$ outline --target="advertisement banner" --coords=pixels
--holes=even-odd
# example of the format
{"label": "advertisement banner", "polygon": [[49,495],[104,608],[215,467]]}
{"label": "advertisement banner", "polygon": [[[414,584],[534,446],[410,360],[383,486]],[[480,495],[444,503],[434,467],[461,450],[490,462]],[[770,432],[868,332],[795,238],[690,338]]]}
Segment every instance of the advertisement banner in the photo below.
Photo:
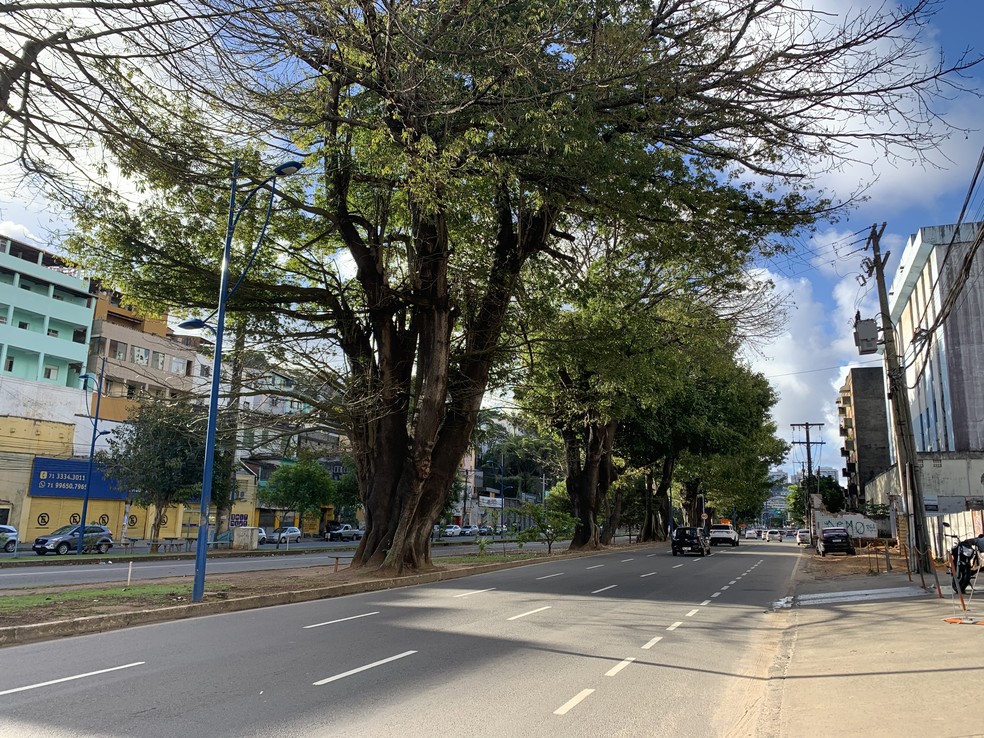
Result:
{"label": "advertisement banner", "polygon": [[[35,456],[28,492],[31,497],[58,497],[82,499],[85,494],[87,473],[89,465],[88,460],[60,459]],[[94,465],[92,478],[89,489],[89,499],[124,500],[126,495],[103,476],[98,466]]]}

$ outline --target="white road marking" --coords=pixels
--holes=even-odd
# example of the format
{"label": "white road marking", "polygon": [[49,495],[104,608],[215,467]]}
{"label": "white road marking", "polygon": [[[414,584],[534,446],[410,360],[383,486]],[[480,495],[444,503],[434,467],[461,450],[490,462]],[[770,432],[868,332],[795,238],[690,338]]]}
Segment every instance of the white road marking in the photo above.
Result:
{"label": "white road marking", "polygon": [[553,712],[557,715],[564,715],[595,691],[594,689],[585,689],[573,698]]}
{"label": "white road marking", "polygon": [[656,636],[640,648],[645,650],[649,650],[656,644],[662,640],[662,636]]}
{"label": "white road marking", "polygon": [[685,565],[681,564],[677,564],[679,565],[675,565],[671,568],[680,568]]}
{"label": "white road marking", "polygon": [[133,667],[147,663],[142,661],[85,673],[61,678],[31,685],[0,691],[0,696],[11,694],[70,681]]}
{"label": "white road marking", "polygon": [[700,604],[700,606],[705,606],[710,604],[712,600],[708,599],[703,601]]}
{"label": "white road marking", "polygon": [[591,592],[592,594],[596,594],[616,587],[618,585],[610,585]]}
{"label": "white road marking", "polygon": [[699,609],[696,608],[691,610],[686,614],[686,617],[691,617],[699,612]]}
{"label": "white road marking", "polygon": [[605,676],[614,676],[631,663],[636,660],[634,657],[629,657],[624,659],[618,664],[606,672]]}
{"label": "white road marking", "polygon": [[724,591],[730,588],[730,585],[725,585],[721,587],[721,590]]}
{"label": "white road marking", "polygon": [[495,588],[486,588],[488,589],[477,590],[459,594],[452,596],[455,598],[459,598],[468,596],[474,594],[482,593],[495,590]]}
{"label": "white road marking", "polygon": [[379,614],[379,611],[371,612],[354,616],[342,618],[330,621],[304,626],[303,629],[307,629],[314,628],[346,621],[353,620],[373,615]]}
{"label": "white road marking", "polygon": [[312,686],[320,686],[376,667],[388,663],[392,662],[417,653],[414,649],[394,656],[371,663],[325,679],[314,682]]}
{"label": "white road marking", "polygon": [[735,585],[737,581],[738,580],[731,580],[729,583],[729,585]]}
{"label": "white road marking", "polygon": [[719,597],[721,593],[720,591],[715,593],[714,593],[710,596],[713,598]]}
{"label": "white road marking", "polygon": [[598,564],[600,565],[595,565],[587,567],[586,566],[586,570],[594,569],[596,568],[600,568],[604,566],[604,564]]}
{"label": "white road marking", "polygon": [[507,618],[508,621],[516,620],[551,608],[551,606],[545,606],[525,613]]}
{"label": "white road marking", "polygon": [[682,621],[677,621],[667,628],[667,631],[673,631],[683,624]]}
{"label": "white road marking", "polygon": [[659,555],[655,553],[647,555],[647,557],[653,557]]}
{"label": "white road marking", "polygon": [[629,562],[634,560],[634,558],[630,558],[628,559],[622,560],[621,563],[624,563]]}
{"label": "white road marking", "polygon": [[646,574],[640,575],[640,578],[643,578],[651,576],[657,573],[658,572],[651,572]]}
{"label": "white road marking", "polygon": [[539,577],[535,578],[538,580],[541,580],[550,578],[562,575],[564,573],[562,572],[558,573],[556,573]]}

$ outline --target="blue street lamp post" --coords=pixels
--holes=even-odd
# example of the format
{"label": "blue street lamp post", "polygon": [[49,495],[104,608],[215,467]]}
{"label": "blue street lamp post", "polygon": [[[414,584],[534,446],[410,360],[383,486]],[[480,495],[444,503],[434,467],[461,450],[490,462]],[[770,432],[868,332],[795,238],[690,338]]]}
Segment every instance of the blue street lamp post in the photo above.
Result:
{"label": "blue street lamp post", "polygon": [[[86,476],[77,547],[77,554],[81,555],[83,553],[87,511],[91,487],[91,481],[94,469],[94,456],[96,439],[101,435],[105,435],[108,431],[98,431],[99,414],[106,357],[102,357],[100,372],[96,384],[96,401],[94,415],[92,419],[92,431],[87,472]],[[84,382],[83,387],[85,388],[91,375],[86,373],[79,376]]]}
{"label": "blue street lamp post", "polygon": [[[227,229],[220,272],[220,288],[218,304],[216,312],[215,345],[212,368],[201,498],[193,589],[193,601],[198,602],[204,598],[204,585],[207,551],[214,455],[217,429],[218,404],[225,314],[227,302],[242,282],[256,255],[262,242],[269,219],[275,193],[277,177],[296,173],[302,166],[299,162],[291,161],[276,168],[273,175],[262,182],[249,193],[237,211],[236,204],[239,163],[237,159],[233,165]],[[230,291],[228,288],[229,268],[233,236],[239,218],[256,193],[268,184],[272,184],[269,204],[265,221],[254,249],[239,279]],[[205,327],[207,323],[199,318],[182,322],[179,327],[188,329]]]}

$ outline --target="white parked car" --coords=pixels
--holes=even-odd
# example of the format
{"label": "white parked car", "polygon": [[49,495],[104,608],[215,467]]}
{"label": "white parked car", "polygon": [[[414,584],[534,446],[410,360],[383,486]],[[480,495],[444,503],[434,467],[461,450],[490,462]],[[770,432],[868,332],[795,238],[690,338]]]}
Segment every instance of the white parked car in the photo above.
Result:
{"label": "white parked car", "polygon": [[765,538],[766,542],[773,541],[782,541],[782,532],[776,529],[772,529],[767,531]]}
{"label": "white parked car", "polygon": [[753,539],[757,540],[759,537],[759,531],[756,529],[750,528],[745,529],[744,539]]}
{"label": "white parked car", "polygon": [[461,527],[460,535],[465,536],[471,536],[478,535],[479,530],[477,525],[468,525]]}
{"label": "white parked car", "polygon": [[811,543],[811,534],[809,529],[799,529],[796,533],[796,541],[797,545],[805,545],[809,546]]}
{"label": "white parked car", "polygon": [[461,535],[462,530],[460,526],[453,524],[445,527],[444,531],[444,535],[451,537],[453,537]]}

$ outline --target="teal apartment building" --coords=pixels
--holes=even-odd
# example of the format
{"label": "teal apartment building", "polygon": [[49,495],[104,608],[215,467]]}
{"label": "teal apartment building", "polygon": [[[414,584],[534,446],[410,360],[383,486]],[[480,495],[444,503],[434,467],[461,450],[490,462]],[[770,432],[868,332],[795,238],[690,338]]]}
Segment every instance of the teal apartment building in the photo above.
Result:
{"label": "teal apartment building", "polygon": [[80,386],[79,375],[85,371],[95,300],[89,293],[87,280],[80,278],[55,255],[0,235],[0,376],[75,388]]}

